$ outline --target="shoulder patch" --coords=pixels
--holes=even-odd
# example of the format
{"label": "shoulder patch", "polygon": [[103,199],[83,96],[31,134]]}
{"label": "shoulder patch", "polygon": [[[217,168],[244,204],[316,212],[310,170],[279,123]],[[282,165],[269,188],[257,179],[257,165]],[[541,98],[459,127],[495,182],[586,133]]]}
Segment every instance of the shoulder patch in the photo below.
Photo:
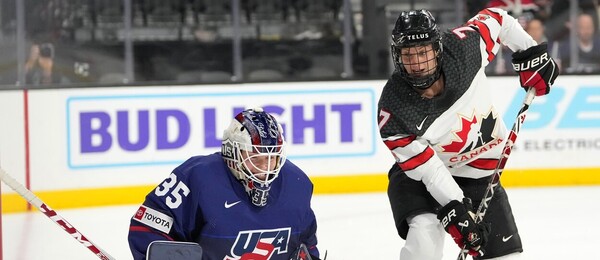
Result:
{"label": "shoulder patch", "polygon": [[173,218],[165,214],[151,208],[141,205],[134,216],[133,219],[141,223],[158,230],[168,234],[173,224]]}

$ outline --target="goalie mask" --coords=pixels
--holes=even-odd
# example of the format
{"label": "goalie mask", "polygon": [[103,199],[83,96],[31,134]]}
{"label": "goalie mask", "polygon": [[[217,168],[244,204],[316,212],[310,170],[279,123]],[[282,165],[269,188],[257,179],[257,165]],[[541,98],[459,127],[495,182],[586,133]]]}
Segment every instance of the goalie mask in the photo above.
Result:
{"label": "goalie mask", "polygon": [[253,204],[261,207],[266,205],[271,183],[278,177],[279,172],[286,160],[285,145],[282,128],[277,122],[274,117],[267,113],[261,108],[243,110],[242,112],[235,116],[228,128],[224,132],[222,147],[222,155],[227,165],[236,178],[243,184]]}
{"label": "goalie mask", "polygon": [[423,90],[428,88],[441,76],[442,48],[441,36],[434,18],[430,12],[425,10],[419,10],[417,11],[403,11],[399,16],[392,32],[392,40],[391,49],[393,61],[396,69],[400,74],[414,89]]}

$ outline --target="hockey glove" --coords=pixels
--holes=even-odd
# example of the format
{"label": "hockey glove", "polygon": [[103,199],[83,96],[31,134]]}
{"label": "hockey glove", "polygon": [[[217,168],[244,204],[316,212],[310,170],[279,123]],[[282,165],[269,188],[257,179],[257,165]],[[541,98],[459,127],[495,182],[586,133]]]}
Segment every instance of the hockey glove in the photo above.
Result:
{"label": "hockey glove", "polygon": [[484,254],[482,247],[486,244],[489,231],[489,227],[486,225],[474,222],[474,215],[470,199],[465,198],[462,203],[456,200],[452,201],[446,205],[439,211],[437,216],[445,230],[449,233],[461,249],[466,247],[469,251],[469,254],[473,256],[480,256]]}
{"label": "hockey glove", "polygon": [[512,54],[512,62],[514,70],[518,72],[521,86],[527,90],[528,88],[532,87],[536,89],[536,96],[541,96],[549,93],[550,89],[559,73],[559,69],[556,63],[549,55],[547,51],[547,43],[542,43],[536,46],[533,46],[523,51],[519,51]]}
{"label": "hockey glove", "polygon": [[301,244],[299,248],[293,253],[290,259],[291,260],[320,260],[319,258],[310,254],[308,249],[305,244]]}

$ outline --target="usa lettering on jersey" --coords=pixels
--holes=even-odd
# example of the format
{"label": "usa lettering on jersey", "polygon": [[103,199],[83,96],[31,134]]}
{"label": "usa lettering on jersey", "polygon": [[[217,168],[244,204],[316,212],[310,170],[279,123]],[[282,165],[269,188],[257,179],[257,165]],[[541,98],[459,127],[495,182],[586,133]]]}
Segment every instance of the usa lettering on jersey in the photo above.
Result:
{"label": "usa lettering on jersey", "polygon": [[274,254],[288,253],[288,247],[291,231],[290,227],[266,230],[258,230],[240,231],[231,249],[231,256],[225,257],[225,260],[238,260],[242,259],[265,260],[271,259]]}

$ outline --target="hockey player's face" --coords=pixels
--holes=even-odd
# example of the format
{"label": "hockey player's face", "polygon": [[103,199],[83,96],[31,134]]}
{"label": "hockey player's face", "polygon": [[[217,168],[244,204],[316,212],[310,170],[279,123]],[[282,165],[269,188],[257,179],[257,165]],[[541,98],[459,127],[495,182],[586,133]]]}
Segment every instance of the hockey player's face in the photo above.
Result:
{"label": "hockey player's face", "polygon": [[401,61],[406,70],[410,75],[418,77],[422,77],[430,75],[434,73],[437,65],[437,61],[435,57],[435,52],[431,44],[427,45],[404,48],[401,49]]}
{"label": "hockey player's face", "polygon": [[277,156],[265,154],[261,154],[249,152],[245,155],[244,162],[247,169],[256,177],[261,180],[266,180],[268,176],[267,175],[275,169],[278,163]]}

